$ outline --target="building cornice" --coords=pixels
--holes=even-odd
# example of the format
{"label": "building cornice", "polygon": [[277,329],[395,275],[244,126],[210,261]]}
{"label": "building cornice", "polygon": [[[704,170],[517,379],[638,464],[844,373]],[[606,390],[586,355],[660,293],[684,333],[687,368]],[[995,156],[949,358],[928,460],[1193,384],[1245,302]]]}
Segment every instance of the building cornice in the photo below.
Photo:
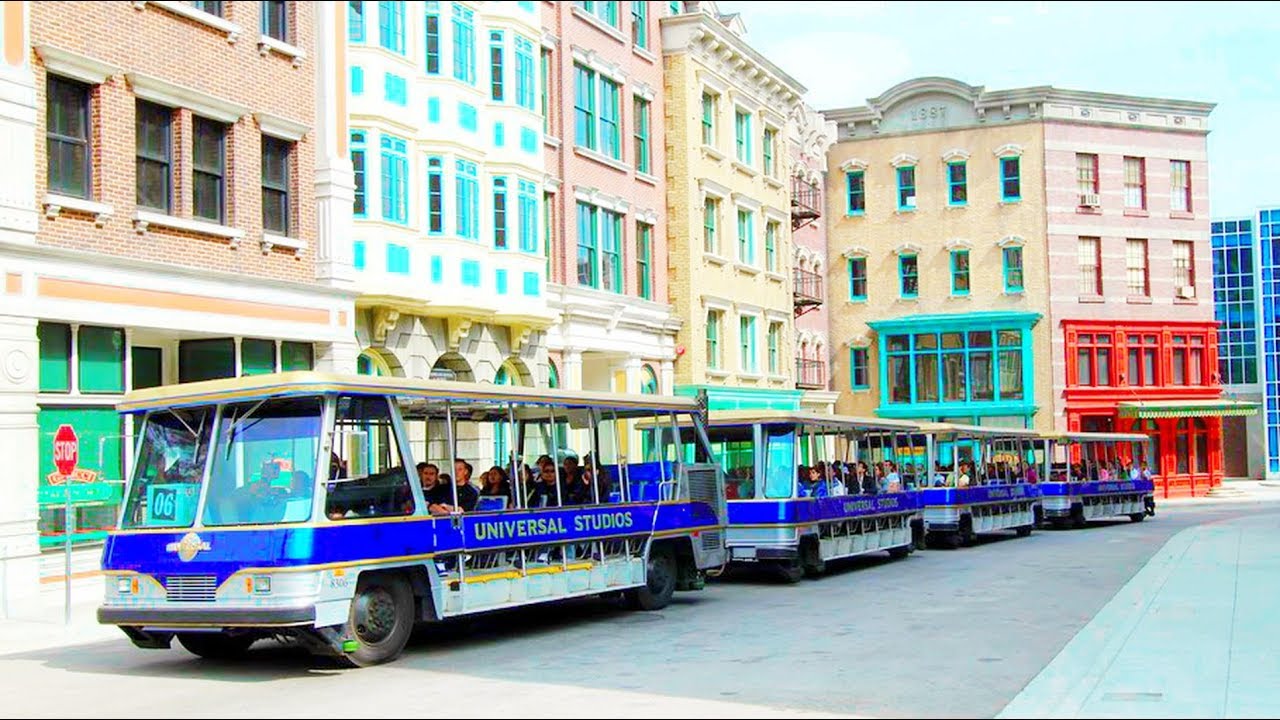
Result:
{"label": "building cornice", "polygon": [[744,39],[735,35],[707,13],[691,13],[665,18],[661,20],[663,54],[668,56],[687,53],[702,61],[722,76],[737,79],[739,84],[752,91],[761,103],[788,116],[808,89],[775,65],[747,43]]}

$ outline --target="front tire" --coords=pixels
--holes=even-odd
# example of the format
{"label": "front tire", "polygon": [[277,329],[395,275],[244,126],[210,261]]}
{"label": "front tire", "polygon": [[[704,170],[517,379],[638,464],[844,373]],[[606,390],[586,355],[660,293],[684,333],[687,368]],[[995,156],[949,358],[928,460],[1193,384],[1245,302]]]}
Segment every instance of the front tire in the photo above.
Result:
{"label": "front tire", "polygon": [[804,566],[798,557],[794,559],[780,561],[776,566],[778,572],[782,580],[788,584],[794,584],[800,582],[804,576]]}
{"label": "front tire", "polygon": [[1018,537],[1026,537],[1031,535],[1033,530],[1033,526],[1022,526],[1014,529]]}
{"label": "front tire", "polygon": [[646,611],[654,611],[663,609],[670,603],[676,587],[677,575],[676,559],[670,548],[665,546],[656,546],[651,548],[646,567],[646,582],[644,586],[627,591],[626,597],[628,605],[634,609]]}
{"label": "front tire", "polygon": [[257,638],[253,635],[229,635],[221,633],[178,633],[177,639],[187,651],[202,658],[213,660],[230,660],[242,657]]}
{"label": "front tire", "polygon": [[889,557],[896,560],[906,558],[911,553],[914,548],[914,544],[890,548],[888,552]]}
{"label": "front tire", "polygon": [[1081,505],[1072,506],[1071,515],[1071,523],[1074,529],[1081,529],[1087,526],[1087,520],[1085,516],[1084,509]]}
{"label": "front tire", "polygon": [[360,578],[344,632],[345,637],[356,642],[357,648],[344,656],[346,661],[355,667],[366,667],[392,661],[402,653],[414,629],[414,596],[408,583],[401,575],[365,575]]}
{"label": "front tire", "polygon": [[1141,522],[1145,520],[1146,514],[1145,512],[1140,512],[1138,513],[1133,513],[1128,516],[1130,520],[1135,523]]}

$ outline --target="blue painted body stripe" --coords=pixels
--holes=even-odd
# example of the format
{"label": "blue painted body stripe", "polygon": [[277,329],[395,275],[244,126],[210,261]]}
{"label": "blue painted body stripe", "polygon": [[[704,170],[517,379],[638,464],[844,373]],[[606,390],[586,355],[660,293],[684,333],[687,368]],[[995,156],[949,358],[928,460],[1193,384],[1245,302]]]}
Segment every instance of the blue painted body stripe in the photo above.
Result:
{"label": "blue painted body stripe", "polygon": [[962,488],[928,488],[920,490],[920,506],[960,506],[984,503],[1017,500],[1035,499],[1041,496],[1040,486],[1027,484],[981,486]]}
{"label": "blue painted body stripe", "polygon": [[1140,492],[1154,492],[1154,482],[1149,480],[1127,480],[1125,481],[1072,483],[1062,482],[1047,482],[1040,485],[1043,496],[1061,496],[1078,497]]}
{"label": "blue painted body stripe", "polygon": [[727,502],[730,527],[741,525],[789,525],[854,519],[892,513],[913,512],[918,509],[915,493],[895,493],[872,496],[851,495],[822,498],[782,499],[774,501],[744,500],[731,500]]}

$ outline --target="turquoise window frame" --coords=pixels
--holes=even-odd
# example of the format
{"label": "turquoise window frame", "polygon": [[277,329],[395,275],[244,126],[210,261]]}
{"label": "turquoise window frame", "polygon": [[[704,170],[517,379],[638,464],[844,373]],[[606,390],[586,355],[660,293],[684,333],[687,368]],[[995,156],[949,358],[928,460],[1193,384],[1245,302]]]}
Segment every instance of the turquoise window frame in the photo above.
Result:
{"label": "turquoise window frame", "polygon": [[524,295],[528,297],[536,297],[540,295],[540,275],[536,272],[529,272],[527,271],[523,273],[523,285],[522,290]]}
{"label": "turquoise window frame", "polygon": [[500,250],[509,249],[507,186],[507,180],[505,176],[497,176],[492,179],[492,195],[494,248]]}
{"label": "turquoise window frame", "polygon": [[384,75],[384,97],[386,101],[403,107],[407,105],[408,99],[408,88],[406,79],[404,77],[387,71]]}
{"label": "turquoise window frame", "polygon": [[409,212],[407,140],[384,133],[380,139],[381,154],[382,206],[382,219],[396,224],[407,224]]}
{"label": "turquoise window frame", "polygon": [[348,3],[348,42],[355,43],[363,43],[366,38],[366,33],[365,18],[364,14],[366,9],[363,0],[353,0]]}
{"label": "turquoise window frame", "polygon": [[438,124],[441,120],[441,102],[439,97],[429,97],[427,100],[427,114],[428,122],[432,124]]}
{"label": "turquoise window frame", "polygon": [[463,260],[460,264],[460,280],[462,285],[468,287],[480,287],[481,266],[479,262],[475,260]]}
{"label": "turquoise window frame", "polygon": [[634,149],[636,170],[641,173],[650,174],[652,170],[651,165],[650,136],[650,120],[651,102],[639,96],[633,96]]}
{"label": "turquoise window frame", "polygon": [[670,16],[673,16],[681,14],[683,9],[683,3],[675,0],[668,3],[668,12]]}
{"label": "turquoise window frame", "polygon": [[765,229],[765,269],[769,272],[777,272],[778,268],[777,256],[778,234],[779,236],[780,223],[766,220]]}
{"label": "turquoise window frame", "polygon": [[519,241],[520,252],[537,253],[539,245],[538,230],[538,212],[537,185],[531,181],[519,180],[518,185]]}
{"label": "turquoise window frame", "polygon": [[514,40],[515,67],[516,73],[516,102],[518,106],[531,111],[535,109],[536,87],[536,82],[534,74],[534,62],[533,58],[534,46],[533,42],[524,37],[517,35]]}
{"label": "turquoise window frame", "polygon": [[755,374],[759,372],[759,362],[756,337],[756,316],[742,314],[739,318],[740,352],[740,368],[743,373]]}
{"label": "turquoise window frame", "polygon": [[452,7],[452,21],[454,33],[453,40],[454,78],[471,85],[476,84],[476,68],[474,26],[474,11],[463,6],[459,3],[454,3]]}
{"label": "turquoise window frame", "polygon": [[[849,287],[848,299],[853,302],[867,302],[868,296],[867,257],[849,257],[847,264]],[[856,290],[859,278],[861,280],[862,292]],[[860,268],[860,273],[854,272]]]}
{"label": "turquoise window frame", "polygon": [[[896,173],[897,181],[897,206],[899,211],[914,211],[918,204],[916,200],[916,180],[915,173],[916,167],[912,165],[897,167]],[[912,198],[913,202],[910,206],[906,203],[907,198]]]}
{"label": "turquoise window frame", "polygon": [[362,240],[355,240],[353,243],[353,267],[358,271],[363,271],[366,266],[366,242]]}
{"label": "turquoise window frame", "polygon": [[770,375],[779,375],[781,372],[781,355],[780,357],[782,323],[776,322],[769,322],[766,335],[767,351],[767,369]]}
{"label": "turquoise window frame", "polygon": [[[1020,161],[1020,156],[1005,156],[1000,158],[1001,188],[1001,198],[1003,202],[1016,202],[1021,200]],[[1009,194],[1010,183],[1013,183],[1014,193]],[[1013,174],[1008,173],[1010,161],[1012,164]]]}
{"label": "turquoise window frame", "polygon": [[[952,161],[947,164],[948,196],[948,205],[954,207],[967,205],[967,163],[963,161]],[[957,200],[957,195],[961,196]]]}
{"label": "turquoise window frame", "polygon": [[489,96],[493,102],[502,102],[506,99],[505,64],[505,33],[500,30],[491,30],[489,34],[490,91]]}
{"label": "turquoise window frame", "polygon": [[479,190],[476,162],[458,159],[455,166],[456,171],[457,233],[460,238],[475,241],[479,241]]}
{"label": "turquoise window frame", "polygon": [[866,200],[865,171],[858,170],[846,172],[846,216],[859,216],[865,214]]}
{"label": "turquoise window frame", "polygon": [[600,283],[600,275],[598,267],[598,220],[599,208],[591,204],[579,201],[577,205],[577,259],[576,264],[578,284],[585,287],[598,288]]}
{"label": "turquoise window frame", "polygon": [[735,156],[740,163],[750,166],[753,160],[751,126],[751,114],[735,107]]}
{"label": "turquoise window frame", "polygon": [[755,256],[754,221],[754,212],[739,208],[737,212],[738,254],[738,262],[747,265],[754,265]]}
{"label": "turquoise window frame", "polygon": [[[362,130],[352,130],[349,137],[350,154],[352,159],[354,188],[353,203],[353,216],[357,218],[366,218],[368,213],[367,158],[366,132]],[[358,157],[360,162],[355,162]]]}
{"label": "turquoise window frame", "polygon": [[869,359],[869,348],[863,347],[850,347],[850,388],[856,390],[865,390],[870,388]]}
{"label": "turquoise window frame", "polygon": [[410,249],[406,246],[393,243],[386,244],[386,271],[390,274],[402,274],[406,275],[410,273]]}
{"label": "turquoise window frame", "polygon": [[607,210],[600,210],[599,215],[600,228],[599,239],[600,259],[601,265],[600,274],[604,290],[620,294],[625,293],[625,285],[623,277],[622,250],[624,239],[624,230],[623,215]]}
{"label": "turquoise window frame", "polygon": [[521,150],[530,154],[538,154],[540,144],[538,135],[536,131],[527,127],[521,127],[520,145]]}
{"label": "turquoise window frame", "polygon": [[508,271],[505,269],[495,269],[495,290],[498,295],[504,295],[508,294]]}
{"label": "turquoise window frame", "polygon": [[[906,299],[917,298],[919,294],[919,263],[917,254],[900,254],[899,259],[899,279],[900,297]],[[908,289],[908,280],[914,281],[914,288]],[[908,273],[908,264],[915,266]]]}
{"label": "turquoise window frame", "polygon": [[443,258],[437,255],[430,258],[430,279],[433,284],[440,284],[443,280]]}
{"label": "turquoise window frame", "polygon": [[350,91],[353,96],[363,95],[364,91],[364,71],[362,67],[358,65],[352,65],[349,71],[350,79]]}
{"label": "turquoise window frame", "polygon": [[459,101],[458,106],[458,122],[460,127],[465,130],[471,132],[477,132],[478,128],[478,111],[475,106],[465,102]]}
{"label": "turquoise window frame", "polygon": [[379,43],[380,47],[401,55],[405,54],[405,3],[401,1],[379,1]]}
{"label": "turquoise window frame", "polygon": [[637,221],[636,228],[636,239],[637,293],[643,300],[653,300],[652,255],[652,243],[653,225]]}
{"label": "turquoise window frame", "polygon": [[441,59],[440,54],[440,22],[438,2],[425,2],[426,10],[424,16],[424,72],[428,75],[439,75]]}
{"label": "turquoise window frame", "polygon": [[633,0],[630,4],[631,8],[632,22],[632,41],[635,46],[642,49],[647,49],[648,45],[648,2]]}
{"label": "turquoise window frame", "polygon": [[766,127],[762,135],[762,160],[763,172],[767,175],[772,177],[775,173],[775,156],[776,130]]}
{"label": "turquoise window frame", "polygon": [[705,146],[714,146],[716,138],[715,126],[715,122],[717,111],[717,96],[712,93],[704,91],[701,98],[701,109],[702,141]]}
{"label": "turquoise window frame", "polygon": [[445,230],[444,183],[444,168],[443,159],[439,156],[428,156],[427,161],[427,231],[429,235],[436,236],[444,234]]}
{"label": "turquoise window frame", "polygon": [[718,198],[706,197],[703,206],[704,253],[717,254],[719,249],[719,240],[717,234],[717,229],[720,202]]}
{"label": "turquoise window frame", "polygon": [[[1010,246],[1002,249],[1002,272],[1004,292],[1012,294],[1025,292],[1025,258],[1023,246]],[[1014,265],[1010,262],[1012,257],[1017,257],[1016,273],[1017,281],[1015,285],[1012,281]]]}
{"label": "turquoise window frame", "polygon": [[723,312],[715,309],[708,309],[706,316],[706,327],[705,334],[707,358],[707,368],[718,371],[721,367],[720,334]]}
{"label": "turquoise window frame", "polygon": [[620,160],[622,156],[621,127],[621,86],[609,78],[601,77],[598,108],[599,126],[599,151],[611,158]]}
{"label": "turquoise window frame", "polygon": [[952,296],[966,296],[970,295],[972,278],[970,260],[970,251],[966,249],[959,249],[950,251],[950,260],[951,292]]}
{"label": "turquoise window frame", "polygon": [[500,148],[505,146],[505,127],[503,122],[495,122],[493,128],[493,140],[495,147]]}
{"label": "turquoise window frame", "polygon": [[590,69],[574,63],[575,89],[574,109],[575,117],[575,145],[593,150],[597,149],[596,88],[596,73]]}

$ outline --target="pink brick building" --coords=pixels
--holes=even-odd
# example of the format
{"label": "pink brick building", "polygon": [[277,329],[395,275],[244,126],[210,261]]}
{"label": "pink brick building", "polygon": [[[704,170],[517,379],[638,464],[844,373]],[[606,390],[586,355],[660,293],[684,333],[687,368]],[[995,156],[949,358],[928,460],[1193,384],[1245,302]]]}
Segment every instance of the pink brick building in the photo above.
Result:
{"label": "pink brick building", "polygon": [[801,105],[789,124],[788,150],[791,160],[791,207],[793,250],[793,289],[796,311],[796,387],[806,391],[802,401],[806,406],[832,410],[838,394],[831,391],[833,356],[838,349],[831,344],[826,279],[830,264],[827,233],[828,219],[823,216],[826,205],[824,194],[827,152],[836,139],[835,125],[809,106]]}

